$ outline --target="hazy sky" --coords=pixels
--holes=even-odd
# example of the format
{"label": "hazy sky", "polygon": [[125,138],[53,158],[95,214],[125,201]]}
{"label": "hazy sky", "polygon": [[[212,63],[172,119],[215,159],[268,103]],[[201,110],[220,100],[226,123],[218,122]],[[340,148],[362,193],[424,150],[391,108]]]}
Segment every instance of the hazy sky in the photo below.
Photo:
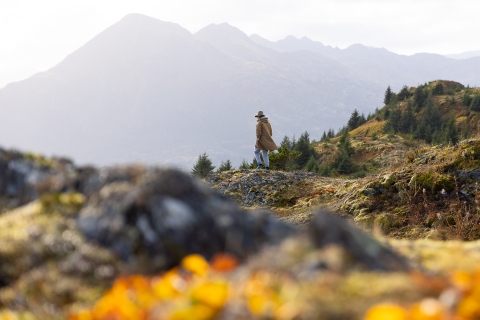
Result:
{"label": "hazy sky", "polygon": [[279,40],[288,35],[299,37],[305,36],[328,45],[344,48],[355,43],[384,48],[397,53],[410,55],[419,52],[440,53],[444,54],[480,50],[480,20],[478,16],[480,1],[476,0],[289,0],[133,0],[0,0],[0,87],[9,82],[19,80],[30,75],[37,70],[45,70],[53,66],[93,37],[129,13],[141,13],[166,21],[176,22],[193,33],[211,23],[227,22],[248,34],[256,33],[270,40]]}

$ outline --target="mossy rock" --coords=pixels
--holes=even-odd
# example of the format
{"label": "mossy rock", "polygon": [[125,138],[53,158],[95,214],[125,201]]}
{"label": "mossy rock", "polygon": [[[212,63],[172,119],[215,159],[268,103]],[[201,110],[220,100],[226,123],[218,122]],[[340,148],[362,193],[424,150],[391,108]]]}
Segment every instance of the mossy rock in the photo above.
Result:
{"label": "mossy rock", "polygon": [[394,223],[394,222],[391,215],[389,214],[381,214],[374,219],[374,225],[378,227],[384,232],[386,233],[393,227]]}
{"label": "mossy rock", "polygon": [[414,184],[414,183],[432,193],[435,193],[444,189],[448,192],[452,191],[455,187],[455,182],[454,178],[450,175],[446,174],[441,174],[434,172],[428,172],[412,176],[411,181],[410,179],[410,184]]}
{"label": "mossy rock", "polygon": [[394,185],[398,180],[398,178],[393,174],[388,174],[384,176],[384,180],[381,185],[382,186],[387,189]]}

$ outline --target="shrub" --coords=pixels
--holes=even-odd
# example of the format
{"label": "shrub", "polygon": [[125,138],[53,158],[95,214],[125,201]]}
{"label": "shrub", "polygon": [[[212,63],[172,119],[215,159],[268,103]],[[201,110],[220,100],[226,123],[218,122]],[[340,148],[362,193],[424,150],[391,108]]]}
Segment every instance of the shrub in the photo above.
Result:
{"label": "shrub", "polygon": [[295,169],[295,162],[298,157],[300,157],[301,153],[297,151],[288,149],[286,146],[280,146],[277,153],[273,153],[269,154],[270,166],[271,169],[276,170],[291,171]]}

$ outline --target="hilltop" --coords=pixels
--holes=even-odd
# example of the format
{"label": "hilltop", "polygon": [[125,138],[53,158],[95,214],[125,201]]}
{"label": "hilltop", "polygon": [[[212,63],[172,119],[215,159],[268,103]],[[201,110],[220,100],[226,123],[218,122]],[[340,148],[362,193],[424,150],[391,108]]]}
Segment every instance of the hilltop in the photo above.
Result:
{"label": "hilltop", "polygon": [[[276,213],[281,219],[302,225],[308,222],[316,208],[326,206],[341,213],[369,231],[378,230],[389,237],[475,240],[480,238],[480,231],[477,226],[477,199],[479,173],[480,145],[478,121],[480,113],[465,105],[465,95],[471,99],[480,93],[480,89],[464,87],[460,84],[448,81],[435,81],[421,87],[426,91],[443,86],[443,92],[430,96],[432,107],[437,108],[445,126],[438,129],[437,135],[444,143],[429,145],[423,140],[414,138],[417,129],[411,128],[409,133],[394,132],[384,128],[390,120],[385,114],[393,114],[398,110],[405,113],[414,100],[415,87],[407,88],[411,95],[399,101],[395,101],[370,115],[371,119],[351,130],[347,126],[342,130],[347,131],[353,151],[351,158],[355,167],[354,172],[344,174],[333,166],[335,159],[342,151],[339,145],[341,137],[329,138],[322,142],[312,142],[317,153],[318,168],[330,166],[329,177],[307,172],[268,172],[240,170],[220,173],[212,173],[205,179],[215,188],[224,194],[232,197],[240,204],[246,207],[265,207]],[[445,139],[447,119],[454,119],[458,139],[467,136],[473,137],[453,143]],[[421,125],[428,106],[417,106],[413,121]]]}

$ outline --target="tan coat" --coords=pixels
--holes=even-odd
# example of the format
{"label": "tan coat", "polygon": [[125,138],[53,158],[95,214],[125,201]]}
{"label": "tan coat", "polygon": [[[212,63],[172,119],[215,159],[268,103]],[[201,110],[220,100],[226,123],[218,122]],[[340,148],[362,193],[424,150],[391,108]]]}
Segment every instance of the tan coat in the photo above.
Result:
{"label": "tan coat", "polygon": [[260,140],[257,140],[258,148],[262,150],[266,150],[271,151],[276,150],[278,149],[276,144],[275,143],[272,138],[272,129],[268,119],[263,119],[258,121],[257,120],[256,129],[256,137]]}

